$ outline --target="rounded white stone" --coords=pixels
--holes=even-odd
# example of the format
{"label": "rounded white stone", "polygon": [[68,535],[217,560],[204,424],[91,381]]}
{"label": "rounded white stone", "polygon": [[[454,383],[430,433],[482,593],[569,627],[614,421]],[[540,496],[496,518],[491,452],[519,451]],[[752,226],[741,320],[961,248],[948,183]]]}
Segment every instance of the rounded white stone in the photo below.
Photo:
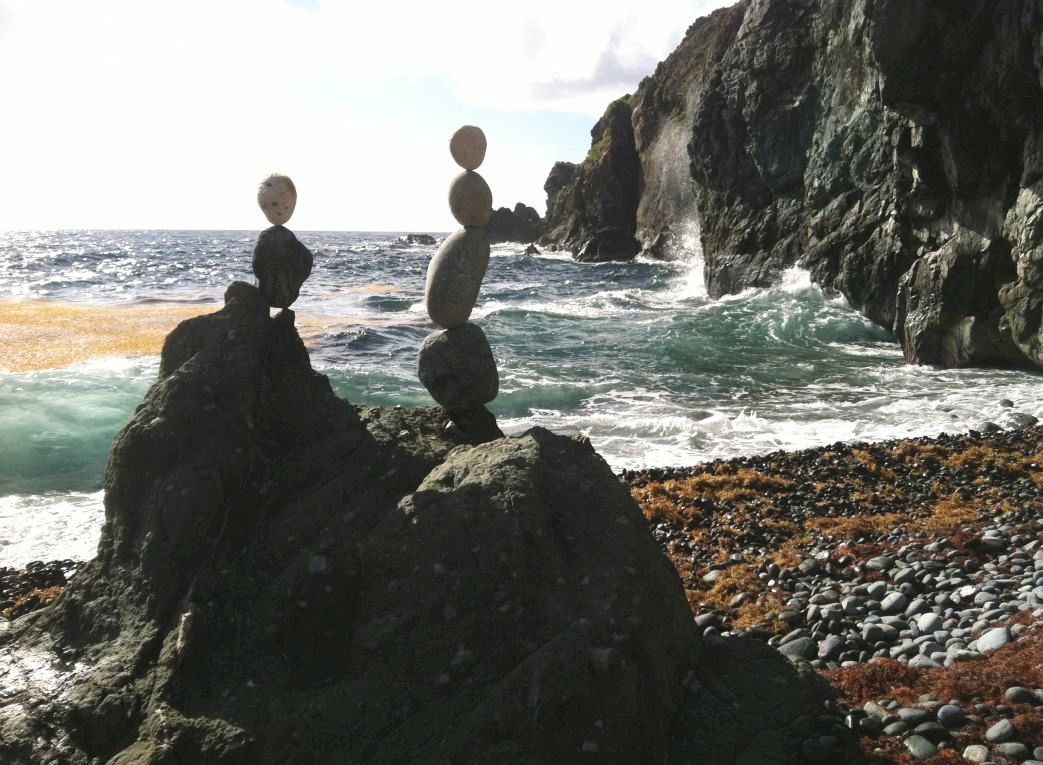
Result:
{"label": "rounded white stone", "polygon": [[492,196],[490,188],[482,176],[472,171],[466,171],[456,176],[451,183],[449,191],[449,206],[454,217],[462,226],[483,226],[487,224],[492,214]]}
{"label": "rounded white stone", "polygon": [[487,146],[487,142],[484,132],[476,126],[470,125],[464,125],[454,132],[450,140],[450,153],[457,164],[466,170],[475,170],[481,165],[485,157]]}
{"label": "rounded white stone", "polygon": [[272,173],[261,181],[258,188],[257,197],[258,204],[268,221],[274,225],[283,225],[289,220],[294,211],[297,199],[297,194],[294,184],[288,176],[277,173]]}

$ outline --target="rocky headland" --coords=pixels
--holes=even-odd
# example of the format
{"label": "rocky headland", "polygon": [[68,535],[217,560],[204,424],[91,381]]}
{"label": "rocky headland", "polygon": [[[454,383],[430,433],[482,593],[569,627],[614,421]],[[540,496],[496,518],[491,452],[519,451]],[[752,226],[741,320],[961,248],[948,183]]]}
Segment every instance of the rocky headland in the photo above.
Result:
{"label": "rocky headland", "polygon": [[592,148],[583,163],[556,163],[546,181],[547,209],[540,243],[567,249],[583,260],[626,259],[641,251],[660,257],[675,255],[692,223],[699,225],[708,291],[714,297],[775,283],[784,270],[796,264],[806,268],[821,287],[843,293],[853,307],[896,334],[910,362],[945,365],[1043,366],[1043,180],[1043,42],[1043,6],[1036,0],[963,0],[941,4],[900,0],[743,0],[694,23],[677,49],[631,95],[613,102],[592,130]]}

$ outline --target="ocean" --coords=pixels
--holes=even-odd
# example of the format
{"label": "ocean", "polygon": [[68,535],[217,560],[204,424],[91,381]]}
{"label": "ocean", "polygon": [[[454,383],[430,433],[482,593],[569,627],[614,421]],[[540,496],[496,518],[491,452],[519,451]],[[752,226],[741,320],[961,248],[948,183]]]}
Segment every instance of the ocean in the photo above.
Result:
{"label": "ocean", "polygon": [[[496,245],[472,320],[483,325],[500,369],[500,396],[491,406],[507,434],[538,424],[559,432],[582,431],[615,469],[687,465],[718,458],[851,441],[968,431],[987,421],[1009,426],[1017,412],[1043,418],[1040,374],[1011,370],[943,370],[905,365],[894,337],[811,284],[806,274],[794,268],[777,287],[710,300],[705,291],[696,231],[676,260],[582,265],[559,253],[524,255],[524,245]],[[21,566],[33,559],[92,558],[103,515],[101,487],[110,443],[156,377],[161,337],[182,318],[217,309],[231,280],[253,280],[250,264],[255,231],[64,231],[0,233],[0,566]],[[316,369],[327,375],[338,394],[357,404],[407,406],[433,403],[415,375],[416,351],[432,326],[422,306],[423,281],[434,247],[401,244],[401,233],[297,232],[316,257],[313,271],[293,309]]]}

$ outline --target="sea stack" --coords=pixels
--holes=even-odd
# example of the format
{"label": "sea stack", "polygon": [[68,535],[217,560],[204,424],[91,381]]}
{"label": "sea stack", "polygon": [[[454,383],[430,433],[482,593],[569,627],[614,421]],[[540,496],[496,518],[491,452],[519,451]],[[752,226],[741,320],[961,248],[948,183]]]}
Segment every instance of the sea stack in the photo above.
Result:
{"label": "sea stack", "polygon": [[497,397],[499,381],[495,360],[484,331],[468,321],[489,263],[490,245],[486,227],[492,212],[492,194],[485,180],[475,171],[484,160],[487,145],[485,136],[479,127],[464,125],[450,138],[450,153],[464,171],[452,181],[449,191],[449,206],[454,217],[463,227],[446,238],[430,262],[425,286],[425,306],[431,321],[444,328],[427,336],[420,349],[417,366],[418,376],[436,402],[445,408],[456,426],[487,441],[502,436],[491,413],[483,406]]}
{"label": "sea stack", "polygon": [[262,180],[258,187],[257,200],[262,211],[272,226],[261,232],[255,242],[252,265],[261,294],[271,307],[287,309],[299,296],[300,287],[310,274],[314,259],[311,253],[284,224],[290,219],[296,206],[297,194],[295,186],[290,177],[274,172]]}

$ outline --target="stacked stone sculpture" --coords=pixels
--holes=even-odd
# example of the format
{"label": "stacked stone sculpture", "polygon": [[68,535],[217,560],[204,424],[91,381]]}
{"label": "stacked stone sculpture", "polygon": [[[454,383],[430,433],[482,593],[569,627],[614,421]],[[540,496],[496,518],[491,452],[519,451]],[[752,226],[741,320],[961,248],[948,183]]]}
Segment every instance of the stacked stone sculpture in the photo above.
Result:
{"label": "stacked stone sculpture", "polygon": [[456,425],[481,440],[491,440],[502,436],[491,413],[483,406],[496,398],[499,384],[498,372],[488,340],[480,327],[468,321],[489,263],[490,244],[486,226],[492,214],[492,194],[486,181],[475,171],[484,160],[487,145],[485,135],[478,127],[468,125],[456,130],[450,141],[450,153],[463,170],[449,185],[449,208],[454,217],[463,227],[446,238],[430,262],[426,279],[425,306],[431,321],[444,328],[429,335],[421,345],[417,366],[418,376],[436,402],[445,408]]}
{"label": "stacked stone sculpture", "polygon": [[260,233],[255,242],[252,265],[260,293],[270,306],[284,309],[289,307],[299,296],[300,287],[310,274],[313,263],[313,255],[284,225],[292,215],[296,205],[297,193],[292,180],[285,175],[274,173],[262,180],[258,188],[257,201],[267,219],[273,225]]}

